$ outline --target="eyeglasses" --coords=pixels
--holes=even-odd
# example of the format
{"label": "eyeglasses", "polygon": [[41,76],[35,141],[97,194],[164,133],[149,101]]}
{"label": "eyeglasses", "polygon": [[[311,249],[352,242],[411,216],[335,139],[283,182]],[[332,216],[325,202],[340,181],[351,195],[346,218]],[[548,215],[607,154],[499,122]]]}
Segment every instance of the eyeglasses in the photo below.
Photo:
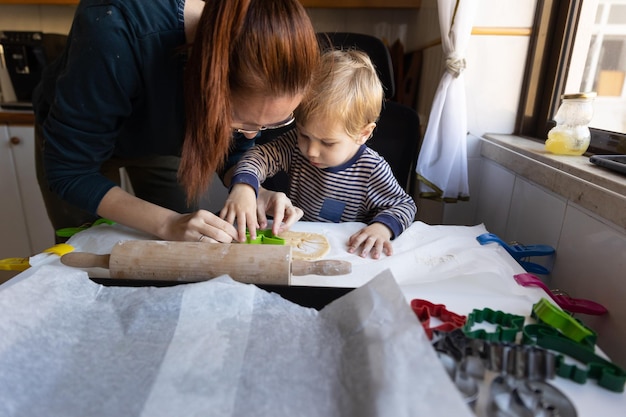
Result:
{"label": "eyeglasses", "polygon": [[291,124],[295,121],[295,117],[292,111],[289,117],[285,120],[281,122],[274,124],[262,126],[253,129],[237,128],[233,128],[233,133],[250,134],[255,134],[260,131],[276,129],[282,128],[287,126]]}

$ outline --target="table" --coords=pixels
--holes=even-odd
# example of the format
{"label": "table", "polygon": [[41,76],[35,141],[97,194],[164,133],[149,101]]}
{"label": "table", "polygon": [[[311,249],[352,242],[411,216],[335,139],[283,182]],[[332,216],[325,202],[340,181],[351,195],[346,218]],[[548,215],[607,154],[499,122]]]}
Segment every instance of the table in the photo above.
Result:
{"label": "table", "polygon": [[[432,226],[417,221],[393,242],[394,252],[393,256],[375,260],[357,257],[344,251],[349,236],[364,226],[359,223],[334,224],[301,222],[294,225],[293,230],[321,233],[327,237],[331,245],[331,251],[325,258],[351,261],[353,266],[351,275],[329,277],[317,276],[292,277],[292,285],[302,287],[308,286],[353,288],[365,286],[374,278],[389,271],[397,283],[407,303],[416,298],[445,305],[448,309],[462,315],[468,315],[474,309],[489,308],[528,317],[533,304],[546,295],[542,290],[535,288],[524,288],[515,283],[513,275],[524,271],[505,250],[496,244],[481,246],[475,237],[487,231],[483,225],[468,226]],[[613,393],[599,387],[592,380],[583,386],[558,377],[550,382],[568,396],[576,406],[579,416],[621,416],[626,408],[626,395]],[[149,236],[118,225],[99,225],[76,235],[69,241],[77,250],[98,253],[108,253],[113,245],[120,240],[131,239],[151,239]],[[30,277],[46,265],[60,265],[58,258],[49,257],[40,263],[0,286],[0,292]],[[95,269],[89,272],[101,277],[106,271]],[[59,266],[59,274],[67,267]]]}

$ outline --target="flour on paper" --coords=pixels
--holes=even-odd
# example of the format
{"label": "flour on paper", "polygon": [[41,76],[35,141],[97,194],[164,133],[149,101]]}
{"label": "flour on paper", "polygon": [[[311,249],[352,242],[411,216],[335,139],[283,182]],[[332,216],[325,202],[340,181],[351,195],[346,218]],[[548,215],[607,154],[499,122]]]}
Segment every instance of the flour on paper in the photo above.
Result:
{"label": "flour on paper", "polygon": [[438,265],[445,264],[450,262],[455,261],[455,256],[451,254],[439,256],[416,256],[416,260],[418,263],[426,265],[430,267],[434,267]]}
{"label": "flour on paper", "polygon": [[330,245],[326,237],[320,234],[307,232],[285,231],[278,236],[283,238],[286,244],[292,247],[292,258],[299,260],[309,260],[307,261],[322,259],[330,250]]}

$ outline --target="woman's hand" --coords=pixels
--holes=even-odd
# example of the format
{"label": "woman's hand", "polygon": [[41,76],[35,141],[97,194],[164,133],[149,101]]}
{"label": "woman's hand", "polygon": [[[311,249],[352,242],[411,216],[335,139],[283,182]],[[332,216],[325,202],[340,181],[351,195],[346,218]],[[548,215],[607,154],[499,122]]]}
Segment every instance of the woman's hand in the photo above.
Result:
{"label": "woman's hand", "polygon": [[351,236],[348,241],[348,253],[356,253],[359,248],[360,248],[358,255],[362,257],[367,257],[371,252],[371,258],[376,259],[380,258],[381,252],[390,257],[393,253],[393,248],[390,240],[392,234],[388,227],[380,223],[373,223]]}
{"label": "woman's hand", "polygon": [[160,236],[166,240],[179,241],[193,241],[229,243],[237,238],[237,231],[233,225],[206,210],[198,210],[197,212],[184,214],[176,213],[169,217],[164,228],[164,236]]}
{"label": "woman's hand", "polygon": [[259,226],[257,219],[257,201],[254,188],[246,184],[240,183],[233,186],[225,203],[220,213],[220,217],[230,224],[237,223],[237,241],[246,242],[246,227],[249,231],[251,239],[256,239],[256,231]]}
{"label": "woman's hand", "polygon": [[284,193],[272,191],[260,187],[257,202],[257,215],[260,228],[267,228],[267,215],[273,216],[273,223],[272,230],[273,234],[277,235],[281,232],[287,230],[295,223],[302,218],[304,212],[299,208],[294,206]]}
{"label": "woman's hand", "polygon": [[193,213],[182,214],[146,201],[128,193],[119,187],[114,187],[107,192],[98,208],[98,214],[103,217],[135,229],[143,231],[164,240],[175,241],[196,241],[230,243],[233,239],[237,239],[237,231],[233,225],[206,210],[199,210]]}

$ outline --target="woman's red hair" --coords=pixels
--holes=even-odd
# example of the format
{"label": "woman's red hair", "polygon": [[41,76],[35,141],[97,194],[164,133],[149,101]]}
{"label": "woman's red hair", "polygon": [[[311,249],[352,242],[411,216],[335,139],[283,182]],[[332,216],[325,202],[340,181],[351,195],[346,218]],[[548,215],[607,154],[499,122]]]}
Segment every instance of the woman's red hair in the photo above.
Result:
{"label": "woman's red hair", "polygon": [[289,96],[304,92],[308,86],[313,72],[319,61],[319,49],[314,30],[305,10],[298,0],[212,0],[206,2],[198,26],[187,64],[185,83],[186,130],[178,176],[188,195],[188,201],[196,201],[209,185],[213,174],[223,167],[232,142],[232,110],[230,101],[232,93],[274,96]]}

